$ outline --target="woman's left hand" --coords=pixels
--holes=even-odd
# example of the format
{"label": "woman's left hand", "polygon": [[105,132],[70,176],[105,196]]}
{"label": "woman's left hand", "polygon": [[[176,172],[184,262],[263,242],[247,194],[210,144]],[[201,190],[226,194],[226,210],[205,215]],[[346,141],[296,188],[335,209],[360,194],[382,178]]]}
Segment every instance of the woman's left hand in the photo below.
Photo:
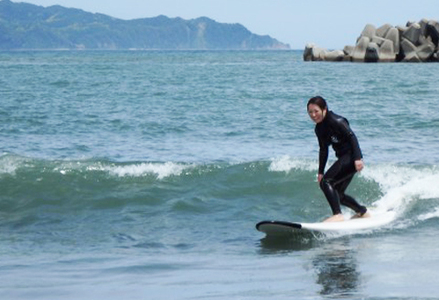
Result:
{"label": "woman's left hand", "polygon": [[356,160],[355,163],[355,168],[357,172],[359,172],[364,168],[364,164],[363,160]]}

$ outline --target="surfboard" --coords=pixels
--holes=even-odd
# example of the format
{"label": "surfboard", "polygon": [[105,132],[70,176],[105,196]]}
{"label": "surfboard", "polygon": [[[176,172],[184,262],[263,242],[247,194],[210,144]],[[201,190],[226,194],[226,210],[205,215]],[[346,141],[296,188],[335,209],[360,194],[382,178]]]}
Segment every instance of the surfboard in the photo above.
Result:
{"label": "surfboard", "polygon": [[371,229],[378,228],[388,224],[394,220],[395,216],[394,212],[386,212],[385,214],[373,215],[369,218],[364,218],[350,219],[340,222],[324,222],[308,223],[281,221],[263,221],[256,224],[256,230],[263,232],[267,235],[278,235],[293,234],[302,231],[326,233],[342,232],[343,233],[356,232]]}

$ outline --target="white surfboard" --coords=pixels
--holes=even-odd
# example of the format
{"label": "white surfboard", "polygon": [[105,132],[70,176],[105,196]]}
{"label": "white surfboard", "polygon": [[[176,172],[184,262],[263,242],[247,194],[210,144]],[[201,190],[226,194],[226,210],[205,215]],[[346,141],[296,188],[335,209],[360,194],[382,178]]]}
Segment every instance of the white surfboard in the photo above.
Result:
{"label": "white surfboard", "polygon": [[323,233],[340,232],[344,233],[355,232],[371,229],[378,228],[390,223],[395,219],[395,212],[386,212],[386,213],[375,215],[373,213],[371,218],[364,218],[350,219],[340,222],[327,222],[305,223],[297,222],[275,221],[264,221],[260,222],[256,225],[256,229],[269,235],[278,235],[293,234],[298,231],[321,232]]}

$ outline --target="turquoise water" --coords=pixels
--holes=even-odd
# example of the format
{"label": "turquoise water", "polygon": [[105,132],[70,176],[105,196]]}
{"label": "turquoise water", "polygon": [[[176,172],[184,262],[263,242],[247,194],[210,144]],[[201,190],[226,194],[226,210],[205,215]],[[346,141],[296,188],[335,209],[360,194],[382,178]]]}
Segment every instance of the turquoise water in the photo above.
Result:
{"label": "turquoise water", "polygon": [[[0,52],[0,256],[0,298],[5,299],[308,299],[345,298],[351,299],[434,298],[439,294],[437,238],[439,213],[439,119],[437,112],[439,81],[436,64],[367,64],[302,62],[301,51],[261,52],[165,52],[61,52]],[[267,219],[313,222],[327,217],[331,212],[316,183],[318,149],[312,123],[306,112],[306,101],[318,93],[327,99],[332,110],[348,118],[360,141],[366,165],[365,170],[355,178],[349,190],[360,202],[377,209],[395,211],[398,217],[384,228],[360,233],[270,240],[253,228],[257,222]]]}

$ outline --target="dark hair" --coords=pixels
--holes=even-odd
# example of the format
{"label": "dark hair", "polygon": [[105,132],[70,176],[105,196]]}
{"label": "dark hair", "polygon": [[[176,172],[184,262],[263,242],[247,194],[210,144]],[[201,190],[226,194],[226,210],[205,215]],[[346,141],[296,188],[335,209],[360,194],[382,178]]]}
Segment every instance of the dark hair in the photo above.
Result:
{"label": "dark hair", "polygon": [[314,96],[316,97],[312,97],[308,102],[307,107],[308,109],[310,104],[314,104],[320,107],[322,111],[328,108],[326,101],[323,97],[319,96]]}

